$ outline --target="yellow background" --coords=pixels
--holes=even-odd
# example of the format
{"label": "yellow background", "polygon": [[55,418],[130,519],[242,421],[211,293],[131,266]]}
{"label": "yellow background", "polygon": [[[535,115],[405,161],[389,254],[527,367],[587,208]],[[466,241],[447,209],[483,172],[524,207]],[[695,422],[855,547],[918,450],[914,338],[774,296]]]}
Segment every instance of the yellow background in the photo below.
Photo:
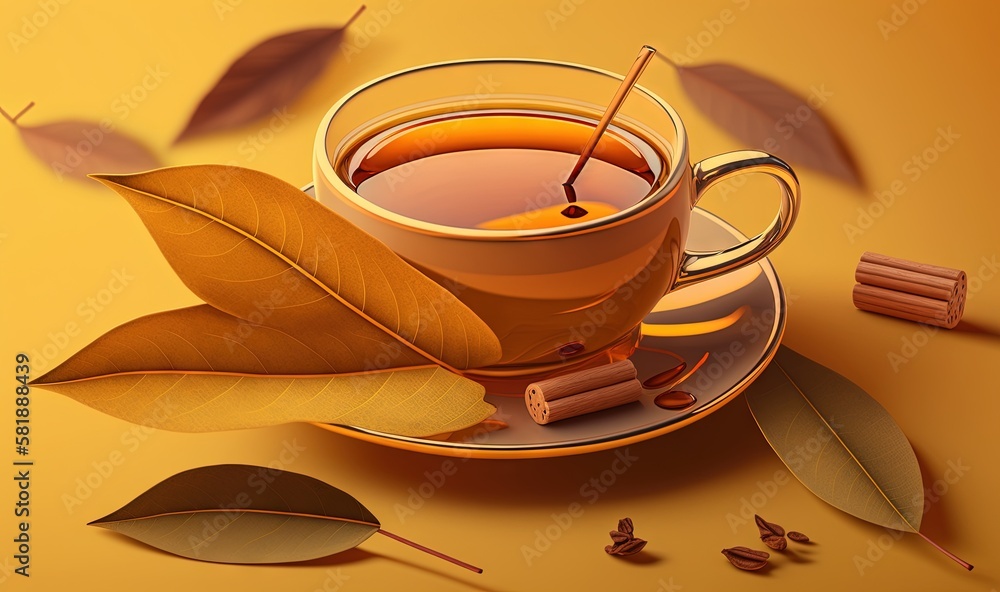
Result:
{"label": "yellow background", "polygon": [[[699,62],[729,61],[748,66],[806,95],[814,84],[834,93],[821,112],[836,123],[860,161],[869,188],[858,191],[800,167],[805,204],[796,229],[772,258],[791,300],[785,344],[855,380],[887,408],[913,443],[928,486],[947,490],[925,515],[923,531],[978,567],[968,574],[913,535],[894,538],[817,500],[794,480],[775,489],[767,483],[783,466],[763,441],[742,399],[684,430],[629,448],[638,459],[593,505],[580,488],[612,467],[615,452],[546,460],[459,462],[457,471],[403,522],[395,510],[446,460],[360,443],[304,425],[205,435],[154,432],[138,445],[127,424],[50,393],[34,390],[32,408],[32,578],[11,575],[16,487],[5,470],[0,492],[0,575],[9,589],[335,589],[504,590],[552,589],[711,590],[991,590],[1000,588],[995,564],[1000,525],[995,502],[1000,480],[997,436],[1000,284],[981,263],[998,255],[996,52],[1000,5],[992,2],[861,0],[833,3],[783,1],[623,2],[552,0],[492,2],[400,0],[402,9],[382,26],[376,20],[385,3],[374,0],[354,27],[378,32],[350,61],[338,54],[316,84],[288,109],[296,119],[251,159],[239,145],[263,123],[169,147],[198,101],[231,61],[251,45],[276,32],[341,22],[354,12],[356,4],[299,0],[277,3],[195,0],[155,3],[69,1],[16,52],[9,40],[46,2],[6,0],[3,7],[0,106],[14,113],[30,100],[39,103],[21,122],[30,125],[67,118],[112,119],[125,131],[144,140],[169,164],[235,161],[299,184],[308,181],[315,126],[334,99],[367,79],[410,65],[464,57],[517,56],[569,60],[623,72],[643,42],[676,56],[701,39]],[[197,302],[173,274],[127,203],[93,183],[59,180],[23,148],[14,128],[0,124],[3,161],[2,271],[3,359],[11,387],[15,353],[41,348],[70,321],[82,326],[49,367],[113,327],[137,316]],[[246,567],[197,563],[157,552],[83,524],[112,511],[164,477],[195,466],[229,462],[278,463],[339,486],[359,498],[392,530],[485,567],[485,575],[476,576],[380,537],[340,557],[298,566]],[[864,249],[964,269],[974,278],[966,318],[972,328],[921,336],[919,325],[856,312],[850,300],[853,268]],[[721,547],[759,546],[752,523],[732,528],[726,516],[762,499],[760,514],[817,540],[793,558],[779,555],[768,574],[739,573],[718,554]],[[642,83],[676,105],[689,128],[695,160],[741,146],[693,109],[666,63],[653,62]],[[743,189],[706,199],[705,205],[750,233],[768,220],[775,201]],[[650,546],[632,561],[609,558],[602,550],[617,519],[628,514]],[[897,179],[907,190],[852,242],[843,229]],[[521,551],[574,502],[584,510],[529,567]],[[915,181],[902,168],[949,125],[960,137]],[[135,279],[89,322],[76,309],[124,268]],[[115,453],[124,461],[70,514],[62,499]],[[115,100],[142,82],[148,66],[169,73],[122,121]],[[891,19],[894,5],[914,13],[885,39],[877,22]],[[887,355],[903,351],[905,339],[920,345],[895,372]],[[13,395],[2,397],[3,430],[13,430]],[[720,30],[713,22],[727,8],[736,16]],[[877,558],[861,575],[854,558]],[[969,467],[956,481],[948,461]],[[281,450],[292,444],[306,449],[293,458]],[[547,11],[568,13],[564,21],[551,22]],[[879,558],[870,545],[888,547]],[[13,445],[1,457],[14,460]]]}

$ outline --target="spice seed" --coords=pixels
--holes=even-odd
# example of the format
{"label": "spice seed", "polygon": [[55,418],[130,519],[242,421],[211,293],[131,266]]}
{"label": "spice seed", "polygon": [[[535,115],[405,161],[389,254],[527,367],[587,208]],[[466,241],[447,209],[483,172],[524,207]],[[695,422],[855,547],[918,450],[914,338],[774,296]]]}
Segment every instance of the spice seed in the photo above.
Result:
{"label": "spice seed", "polygon": [[762,542],[768,547],[777,551],[782,551],[788,546],[785,537],[774,535],[767,535],[761,537]]}
{"label": "spice seed", "polygon": [[787,537],[793,541],[800,543],[806,543],[810,541],[809,537],[802,533],[795,531],[791,531],[787,533]]}
{"label": "spice seed", "polygon": [[741,546],[731,548],[722,550],[722,553],[732,565],[742,570],[752,571],[761,569],[767,565],[767,560],[770,555],[766,552],[751,549]]}

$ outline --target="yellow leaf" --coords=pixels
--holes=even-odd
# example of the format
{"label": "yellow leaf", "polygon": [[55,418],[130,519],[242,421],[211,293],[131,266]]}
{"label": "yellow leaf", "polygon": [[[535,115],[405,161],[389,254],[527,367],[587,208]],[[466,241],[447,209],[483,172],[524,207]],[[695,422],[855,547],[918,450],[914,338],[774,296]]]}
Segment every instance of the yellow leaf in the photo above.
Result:
{"label": "yellow leaf", "polygon": [[500,343],[489,327],[451,293],[413,268],[380,242],[292,186],[270,175],[247,169],[214,165],[200,165],[168,168],[132,175],[101,175],[95,177],[124,197],[135,209],[178,276],[199,297],[216,308],[253,323],[276,327],[294,334],[312,326],[344,340],[372,340],[383,345],[398,342],[422,355],[427,361],[461,369],[486,366],[500,359]]}
{"label": "yellow leaf", "polygon": [[836,507],[870,522],[890,528],[915,532],[919,530],[923,509],[923,489],[919,467],[906,437],[884,408],[856,385],[834,372],[783,346],[765,373],[746,391],[748,404],[765,437],[792,472],[814,493]]}
{"label": "yellow leaf", "polygon": [[365,340],[335,338],[321,329],[305,329],[294,336],[274,328],[250,324],[206,305],[145,316],[115,328],[31,384],[63,394],[102,412],[139,424],[176,431],[197,432],[247,428],[301,421],[342,424],[408,436],[423,436],[459,430],[477,423],[494,413],[496,408],[483,401],[483,386],[433,365],[398,368],[416,355],[404,348],[383,350],[387,366],[363,372],[339,373],[340,361],[353,366],[354,349],[371,347]]}

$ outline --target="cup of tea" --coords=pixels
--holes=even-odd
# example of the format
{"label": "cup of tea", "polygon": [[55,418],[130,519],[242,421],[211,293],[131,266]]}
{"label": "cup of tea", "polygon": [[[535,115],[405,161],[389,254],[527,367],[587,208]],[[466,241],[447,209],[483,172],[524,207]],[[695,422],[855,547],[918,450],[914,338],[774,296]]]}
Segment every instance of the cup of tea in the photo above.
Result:
{"label": "cup of tea", "polygon": [[[317,199],[384,243],[405,260],[453,293],[494,329],[504,354],[496,366],[474,371],[477,376],[498,378],[536,376],[597,360],[628,356],[638,344],[640,322],[666,293],[747,265],[765,256],[786,237],[799,208],[799,185],[791,167],[776,157],[757,151],[730,152],[690,165],[686,130],[672,106],[639,85],[634,88],[569,191],[562,185],[623,78],[617,74],[578,64],[526,59],[478,59],[431,64],[392,73],[360,86],[335,103],[321,123],[313,152]],[[776,179],[781,199],[775,219],[764,232],[736,246],[718,252],[685,251],[692,209],[708,188],[725,179],[747,173],[762,173]]]}

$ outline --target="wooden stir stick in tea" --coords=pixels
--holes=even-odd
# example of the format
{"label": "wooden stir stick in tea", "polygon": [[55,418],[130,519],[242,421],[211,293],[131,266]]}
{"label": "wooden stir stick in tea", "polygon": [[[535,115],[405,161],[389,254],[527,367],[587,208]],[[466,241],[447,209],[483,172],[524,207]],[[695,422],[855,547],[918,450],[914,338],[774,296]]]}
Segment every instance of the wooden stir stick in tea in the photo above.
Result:
{"label": "wooden stir stick in tea", "polygon": [[567,199],[572,203],[561,213],[568,217],[576,218],[586,214],[586,211],[574,203],[576,194],[571,191],[571,187],[592,155],[601,137],[621,107],[624,101],[657,50],[645,44],[640,51],[638,56],[616,92],[609,105],[581,153],[579,158],[563,185],[568,188],[567,193]]}

